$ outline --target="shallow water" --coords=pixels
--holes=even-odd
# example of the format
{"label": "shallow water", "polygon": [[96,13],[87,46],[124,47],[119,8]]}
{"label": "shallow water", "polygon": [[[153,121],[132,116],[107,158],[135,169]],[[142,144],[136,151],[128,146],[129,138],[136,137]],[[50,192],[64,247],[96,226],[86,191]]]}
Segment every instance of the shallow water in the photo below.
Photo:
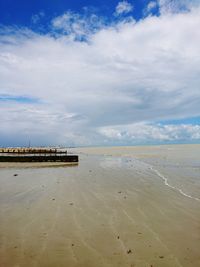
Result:
{"label": "shallow water", "polygon": [[[0,168],[0,267],[25,266],[39,266],[43,267],[63,266],[68,267],[120,266],[157,267],[161,266],[174,267],[179,266],[200,267],[200,201],[199,166],[198,149],[191,147],[182,148],[180,154],[180,147],[172,146],[168,147],[137,148],[137,152],[131,148],[94,149],[81,149],[79,166],[70,167],[22,168]],[[169,186],[165,184],[163,177],[167,179]]]}

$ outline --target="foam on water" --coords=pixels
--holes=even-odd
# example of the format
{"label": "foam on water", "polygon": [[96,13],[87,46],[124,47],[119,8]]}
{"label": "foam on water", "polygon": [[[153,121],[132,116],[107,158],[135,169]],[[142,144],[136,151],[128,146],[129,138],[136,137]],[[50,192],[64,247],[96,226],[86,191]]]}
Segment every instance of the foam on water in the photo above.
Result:
{"label": "foam on water", "polygon": [[200,199],[187,194],[180,189],[174,186],[170,185],[167,178],[156,169],[152,166],[150,166],[150,169],[158,175],[156,176],[159,176],[163,180],[165,185],[177,191],[182,195],[191,199],[193,199],[197,201],[200,201]]}

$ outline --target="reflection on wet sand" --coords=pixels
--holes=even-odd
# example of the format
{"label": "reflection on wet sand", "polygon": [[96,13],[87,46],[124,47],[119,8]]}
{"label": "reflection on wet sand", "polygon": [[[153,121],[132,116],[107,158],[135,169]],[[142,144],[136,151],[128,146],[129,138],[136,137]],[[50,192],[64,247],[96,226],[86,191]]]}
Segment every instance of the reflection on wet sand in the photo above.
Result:
{"label": "reflection on wet sand", "polygon": [[78,166],[78,162],[0,162],[0,168],[20,168],[18,169],[25,168],[46,168],[65,167],[71,167]]}
{"label": "reflection on wet sand", "polygon": [[[55,168],[0,168],[0,267],[25,266],[46,266],[93,267],[103,266],[174,267],[200,267],[200,234],[199,230],[200,220],[200,202],[182,195],[176,190],[167,186],[151,166],[167,177],[170,184],[199,199],[200,188],[198,162],[197,155],[193,161],[192,156],[187,161],[187,173],[183,167],[175,168],[173,162],[178,162],[180,166],[184,165],[189,154],[189,149],[178,151],[176,146],[170,146],[174,149],[157,150],[157,146],[149,152],[149,148],[137,148],[140,156],[148,153],[148,157],[140,157],[129,148],[129,157],[123,155],[120,150],[115,149],[104,152],[108,156],[102,156],[96,148],[94,155],[89,155],[90,150],[82,149],[79,166],[70,168],[63,167]],[[185,174],[190,178],[187,180]]]}

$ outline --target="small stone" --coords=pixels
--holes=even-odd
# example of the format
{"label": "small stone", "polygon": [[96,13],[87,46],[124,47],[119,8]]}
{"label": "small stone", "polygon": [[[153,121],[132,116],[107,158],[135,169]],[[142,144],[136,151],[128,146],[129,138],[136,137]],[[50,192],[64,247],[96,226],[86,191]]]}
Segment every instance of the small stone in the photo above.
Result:
{"label": "small stone", "polygon": [[55,198],[51,199],[54,201],[55,201]]}
{"label": "small stone", "polygon": [[119,237],[121,236],[117,236],[117,239],[121,238]]}
{"label": "small stone", "polygon": [[163,259],[165,257],[163,256],[159,256],[159,258]]}
{"label": "small stone", "polygon": [[73,242],[71,245],[74,246]]}
{"label": "small stone", "polygon": [[120,194],[123,192],[119,191],[117,192]]}
{"label": "small stone", "polygon": [[130,248],[128,251],[127,249],[127,254],[133,253],[132,252]]}
{"label": "small stone", "polygon": [[69,203],[69,205],[73,205],[73,203]]}
{"label": "small stone", "polygon": [[14,174],[13,176],[18,176],[18,174]]}

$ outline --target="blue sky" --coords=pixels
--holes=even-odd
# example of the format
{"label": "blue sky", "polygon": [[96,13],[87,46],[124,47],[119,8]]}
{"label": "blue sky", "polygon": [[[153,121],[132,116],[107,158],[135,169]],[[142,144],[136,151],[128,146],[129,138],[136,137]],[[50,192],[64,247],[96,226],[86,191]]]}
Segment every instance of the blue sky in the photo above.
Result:
{"label": "blue sky", "polygon": [[197,29],[200,28],[200,0],[172,0],[94,1],[71,1],[45,0],[37,1],[1,0],[0,6],[0,146],[9,146],[26,145],[30,139],[33,145],[70,145],[74,146],[159,144],[174,143],[200,143],[200,72],[200,35]]}
{"label": "blue sky", "polygon": [[[95,0],[97,1],[91,0],[83,1],[77,0],[73,1],[59,0],[50,0],[52,1],[46,0],[37,1],[13,0],[0,0],[0,22],[3,24],[12,25],[12,24],[16,25],[20,25],[30,27],[33,25],[31,20],[32,16],[37,15],[41,12],[45,14],[45,18],[43,18],[43,23],[48,24],[49,20],[53,18],[62,14],[67,10],[71,10],[78,13],[82,12],[84,7],[95,9],[98,14],[109,17],[111,17],[119,1],[115,0],[111,0],[107,1],[103,0]],[[137,0],[133,1],[129,1],[130,4],[134,5],[134,9],[132,13],[135,18],[139,19],[142,15],[143,9],[147,4],[149,0]]]}

